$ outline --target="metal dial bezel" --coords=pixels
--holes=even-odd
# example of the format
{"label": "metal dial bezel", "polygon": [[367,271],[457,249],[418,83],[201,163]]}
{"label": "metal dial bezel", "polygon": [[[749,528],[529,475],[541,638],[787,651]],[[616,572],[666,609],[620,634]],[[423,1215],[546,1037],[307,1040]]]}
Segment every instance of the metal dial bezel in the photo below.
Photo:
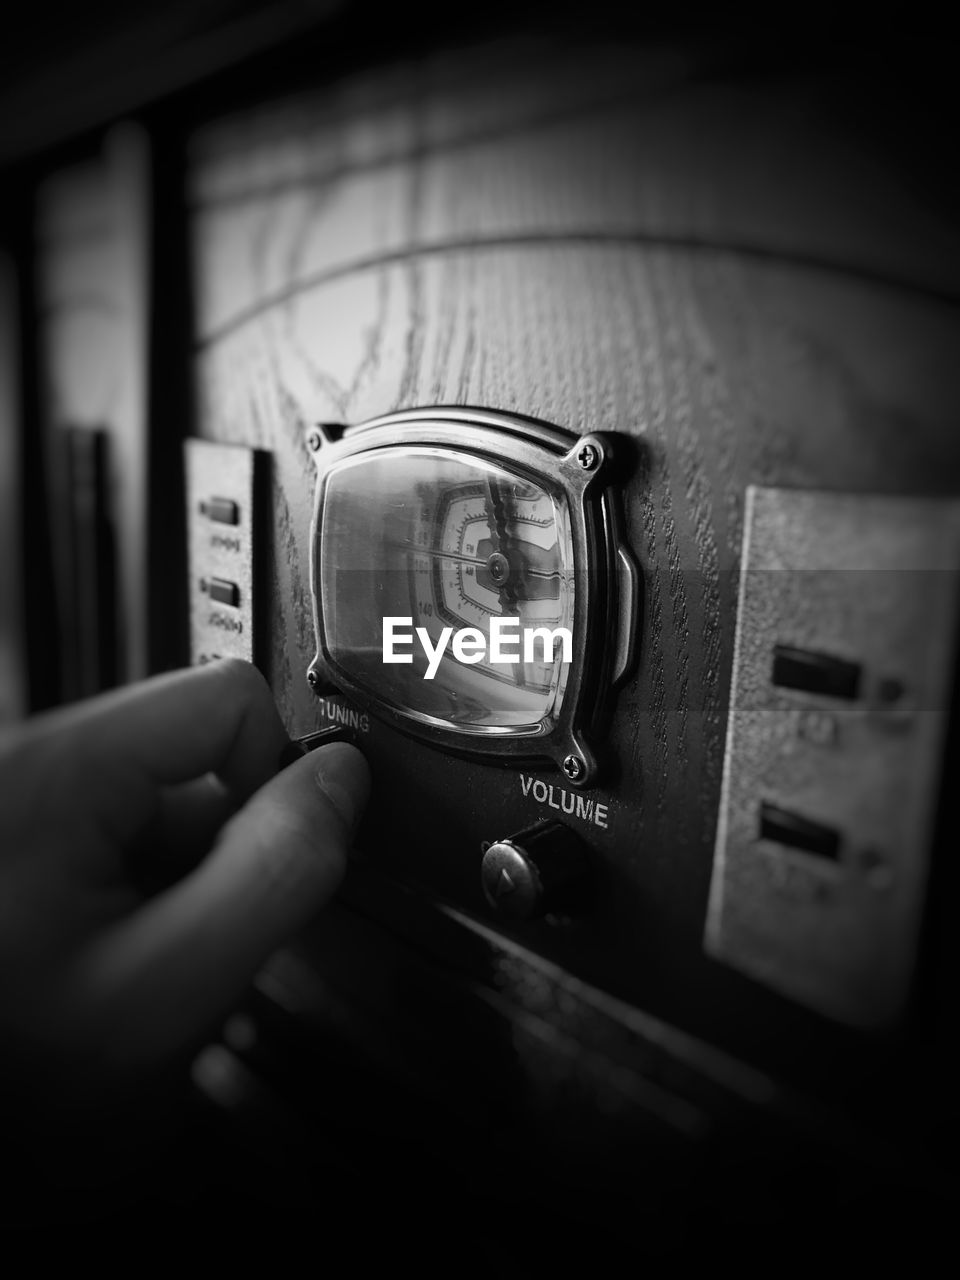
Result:
{"label": "metal dial bezel", "polygon": [[[486,410],[441,407],[397,412],[350,428],[328,427],[312,428],[307,440],[318,467],[310,534],[310,579],[317,650],[306,675],[316,694],[340,690],[357,706],[401,732],[451,753],[506,765],[541,762],[561,769],[571,786],[584,787],[596,782],[598,763],[592,741],[603,719],[615,676],[622,675],[627,665],[621,653],[614,672],[618,630],[622,631],[619,592],[621,574],[631,575],[631,606],[635,606],[636,578],[633,562],[620,541],[618,511],[612,484],[620,469],[616,437],[600,432],[578,437],[532,419]],[[534,733],[492,729],[488,733],[462,732],[388,705],[351,679],[326,651],[320,609],[320,557],[318,539],[326,480],[334,465],[350,457],[384,448],[407,445],[446,448],[516,468],[564,492],[568,501],[576,585],[573,622],[573,652],[562,702],[552,724]]]}

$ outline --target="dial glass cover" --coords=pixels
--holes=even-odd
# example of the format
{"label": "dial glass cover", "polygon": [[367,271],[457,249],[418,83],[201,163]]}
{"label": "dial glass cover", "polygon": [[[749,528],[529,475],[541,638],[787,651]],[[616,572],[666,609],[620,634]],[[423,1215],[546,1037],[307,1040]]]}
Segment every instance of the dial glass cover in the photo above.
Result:
{"label": "dial glass cover", "polygon": [[[563,701],[569,668],[559,640],[545,644],[546,635],[562,627],[573,633],[575,590],[572,537],[566,497],[545,480],[450,448],[393,446],[373,450],[339,462],[326,476],[318,533],[318,599],[323,643],[332,664],[370,695],[411,718],[467,733],[541,734],[550,731]],[[412,658],[410,662],[384,662],[383,618],[408,619],[397,633],[412,637],[394,650]],[[500,652],[519,659],[510,663],[491,659],[491,623],[506,618]],[[468,627],[474,631],[469,663],[456,658],[450,639]],[[428,651],[442,643],[447,629],[446,645],[430,679]],[[429,646],[415,632],[422,627]]]}

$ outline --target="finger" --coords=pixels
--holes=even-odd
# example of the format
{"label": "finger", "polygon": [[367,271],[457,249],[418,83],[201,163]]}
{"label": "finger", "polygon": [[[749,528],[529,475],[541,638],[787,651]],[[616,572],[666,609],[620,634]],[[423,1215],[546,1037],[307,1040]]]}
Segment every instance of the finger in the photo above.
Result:
{"label": "finger", "polygon": [[369,794],[369,772],[360,751],[348,744],[336,742],[309,754],[270,781],[226,824],[211,855],[194,873],[113,929],[76,971],[82,975],[81,1005],[101,1004],[108,1025],[116,1030],[109,1051],[137,1062],[159,1061],[197,1042],[233,1005],[265,958],[307,921],[332,894],[342,878],[351,836]]}
{"label": "finger", "polygon": [[215,775],[209,774],[201,778],[165,788],[162,793],[159,811],[144,831],[139,834],[128,852],[125,865],[132,882],[142,893],[152,894],[168,888],[195,868],[209,852],[221,828],[237,809],[236,801]]}
{"label": "finger", "polygon": [[252,664],[228,658],[212,663],[159,676],[76,705],[34,722],[31,739],[57,738],[63,754],[74,756],[73,780],[101,774],[105,766],[123,765],[162,785],[179,783],[214,771],[234,794],[246,798],[276,772],[279,753],[288,740],[267,683]]}
{"label": "finger", "polygon": [[56,786],[57,806],[48,807],[49,823],[62,826],[67,816],[76,848],[87,847],[89,835],[98,847],[117,848],[127,845],[157,813],[162,787],[215,773],[239,805],[276,772],[279,754],[288,740],[266,681],[251,664],[225,659],[205,666],[160,676],[39,719],[30,725],[20,763],[28,784],[33,779],[34,790]]}

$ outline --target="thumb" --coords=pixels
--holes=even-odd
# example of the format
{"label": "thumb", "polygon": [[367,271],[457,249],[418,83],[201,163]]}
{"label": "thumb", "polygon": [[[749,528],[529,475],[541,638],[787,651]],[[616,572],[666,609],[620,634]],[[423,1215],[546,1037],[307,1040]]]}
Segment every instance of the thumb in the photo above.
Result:
{"label": "thumb", "polygon": [[361,752],[346,743],[333,743],[309,753],[264,785],[224,827],[212,852],[194,873],[135,913],[103,939],[84,966],[84,1006],[99,1007],[103,1016],[98,1050],[109,1037],[111,1058],[121,1053],[127,1065],[155,1063],[190,1046],[229,1010],[266,956],[301,927],[332,896],[344,873],[351,837],[369,796],[369,772]]}

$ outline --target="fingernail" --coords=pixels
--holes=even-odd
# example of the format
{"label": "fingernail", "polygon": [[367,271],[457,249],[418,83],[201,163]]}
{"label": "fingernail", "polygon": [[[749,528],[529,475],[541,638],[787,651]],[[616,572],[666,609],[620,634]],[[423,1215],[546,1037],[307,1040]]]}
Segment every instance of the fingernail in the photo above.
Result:
{"label": "fingernail", "polygon": [[357,748],[345,742],[336,742],[317,749],[315,753],[317,785],[333,806],[352,834],[359,823],[368,799],[370,788],[369,769],[363,756]]}
{"label": "fingernail", "polygon": [[297,742],[291,741],[281,750],[278,761],[278,772],[283,770],[302,757],[305,753],[302,747]]}

